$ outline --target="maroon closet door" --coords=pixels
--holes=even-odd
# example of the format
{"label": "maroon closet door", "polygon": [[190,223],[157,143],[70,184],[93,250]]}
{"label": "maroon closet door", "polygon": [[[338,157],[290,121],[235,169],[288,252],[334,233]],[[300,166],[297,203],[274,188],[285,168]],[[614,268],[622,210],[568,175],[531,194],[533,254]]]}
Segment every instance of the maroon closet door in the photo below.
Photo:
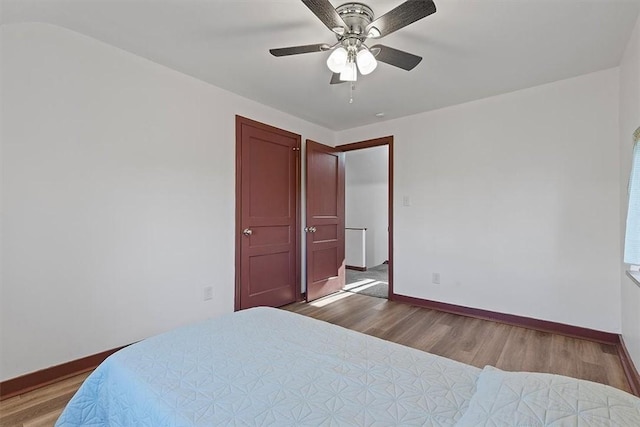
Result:
{"label": "maroon closet door", "polygon": [[238,116],[236,122],[237,153],[236,254],[236,310],[259,306],[281,306],[298,300],[300,292],[299,267],[299,191],[300,173],[299,168],[301,136]]}
{"label": "maroon closet door", "polygon": [[338,149],[307,140],[306,145],[306,243],[307,278],[307,302],[341,290],[345,283],[345,248],[344,244],[345,216],[345,170],[344,153]]}

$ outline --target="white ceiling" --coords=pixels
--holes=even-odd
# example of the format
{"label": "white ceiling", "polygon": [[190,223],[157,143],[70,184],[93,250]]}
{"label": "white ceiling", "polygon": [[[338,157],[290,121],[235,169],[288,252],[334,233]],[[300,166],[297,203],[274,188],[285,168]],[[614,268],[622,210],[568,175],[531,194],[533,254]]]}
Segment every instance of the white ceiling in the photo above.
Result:
{"label": "white ceiling", "polygon": [[[335,37],[300,0],[2,0],[0,23],[39,21],[58,25],[89,36],[262,103],[334,130],[341,130],[380,121],[374,114],[384,111],[386,120],[520,89],[617,66],[640,10],[640,0],[435,0],[438,12],[382,39],[380,43],[422,56],[424,60],[410,73],[382,63],[370,76],[360,76],[354,92],[355,102],[349,105],[349,85],[329,85],[330,72],[325,65],[327,52],[277,58],[269,55],[268,48],[317,43],[334,43]],[[400,4],[403,0],[367,0],[377,17]],[[334,7],[345,2],[332,0]]]}

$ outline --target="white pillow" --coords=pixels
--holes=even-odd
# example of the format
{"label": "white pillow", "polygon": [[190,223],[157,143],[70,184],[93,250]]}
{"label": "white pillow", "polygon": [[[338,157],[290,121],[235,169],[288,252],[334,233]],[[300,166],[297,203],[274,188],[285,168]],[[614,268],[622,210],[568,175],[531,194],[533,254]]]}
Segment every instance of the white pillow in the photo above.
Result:
{"label": "white pillow", "polygon": [[631,426],[636,427],[640,426],[640,399],[632,395],[609,386],[588,381],[550,374],[519,372],[507,372],[488,366],[481,373],[477,382],[477,390],[471,400],[467,410],[455,426],[555,426]]}

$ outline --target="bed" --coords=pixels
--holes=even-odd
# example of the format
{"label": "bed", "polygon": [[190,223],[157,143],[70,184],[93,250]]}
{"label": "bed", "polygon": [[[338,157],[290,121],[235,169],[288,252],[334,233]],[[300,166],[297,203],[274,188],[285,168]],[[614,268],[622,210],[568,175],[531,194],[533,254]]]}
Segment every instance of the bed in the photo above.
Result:
{"label": "bed", "polygon": [[242,311],[181,328],[150,338],[121,350],[108,358],[88,377],[58,419],[56,426],[206,426],[219,425],[260,426],[264,425],[337,426],[476,426],[480,425],[567,426],[640,426],[640,399],[622,391],[603,385],[556,375],[506,372],[489,367],[481,369],[282,310],[261,307]]}

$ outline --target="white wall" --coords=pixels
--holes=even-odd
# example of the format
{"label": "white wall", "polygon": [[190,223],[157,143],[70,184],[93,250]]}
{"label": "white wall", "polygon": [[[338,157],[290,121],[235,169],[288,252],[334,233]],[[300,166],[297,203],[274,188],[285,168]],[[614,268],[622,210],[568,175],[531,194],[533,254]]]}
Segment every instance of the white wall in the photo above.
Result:
{"label": "white wall", "polygon": [[[334,133],[73,32],[43,24],[21,24],[1,27],[2,195],[0,313],[0,381],[117,346],[190,322],[233,310],[233,266],[235,113],[274,125],[332,145],[393,134],[395,138],[395,293],[615,332],[620,332],[620,305],[623,300],[623,333],[637,366],[640,358],[640,297],[627,281],[620,292],[620,248],[621,188],[625,188],[629,156],[618,144],[625,144],[626,117],[638,117],[638,26],[620,69],[621,98],[618,104],[618,68],[371,126]],[[214,285],[214,300],[202,302],[202,287]],[[430,272],[440,272],[442,285],[430,285]],[[412,206],[402,207],[402,196],[411,196]]]}
{"label": "white wall", "polygon": [[[74,32],[42,23],[2,26],[2,132],[2,265],[0,381],[132,342],[183,324],[234,310],[235,113],[334,145],[333,132],[261,105]],[[204,302],[201,294],[205,285],[214,286],[214,300]]]}
{"label": "white wall", "polygon": [[[624,242],[624,233],[628,201],[627,188],[631,164],[633,143],[632,134],[640,124],[640,18],[639,18],[625,51],[620,67],[620,148],[621,158],[620,171],[621,205],[621,242]],[[640,369],[640,288],[625,275],[626,268],[623,264],[621,271],[622,291],[622,334],[626,345],[636,367]]]}
{"label": "white wall", "polygon": [[380,146],[366,149],[345,152],[345,179],[346,183],[345,194],[345,214],[347,227],[366,227],[366,266],[369,268],[382,264],[388,257],[388,146]]}
{"label": "white wall", "polygon": [[[426,113],[341,132],[337,144],[394,134],[394,258],[395,262],[394,293],[613,332],[620,332],[620,217],[618,127],[618,72],[616,68]],[[431,284],[431,272],[441,273],[441,285]],[[401,206],[404,195],[411,198],[411,207]]]}

